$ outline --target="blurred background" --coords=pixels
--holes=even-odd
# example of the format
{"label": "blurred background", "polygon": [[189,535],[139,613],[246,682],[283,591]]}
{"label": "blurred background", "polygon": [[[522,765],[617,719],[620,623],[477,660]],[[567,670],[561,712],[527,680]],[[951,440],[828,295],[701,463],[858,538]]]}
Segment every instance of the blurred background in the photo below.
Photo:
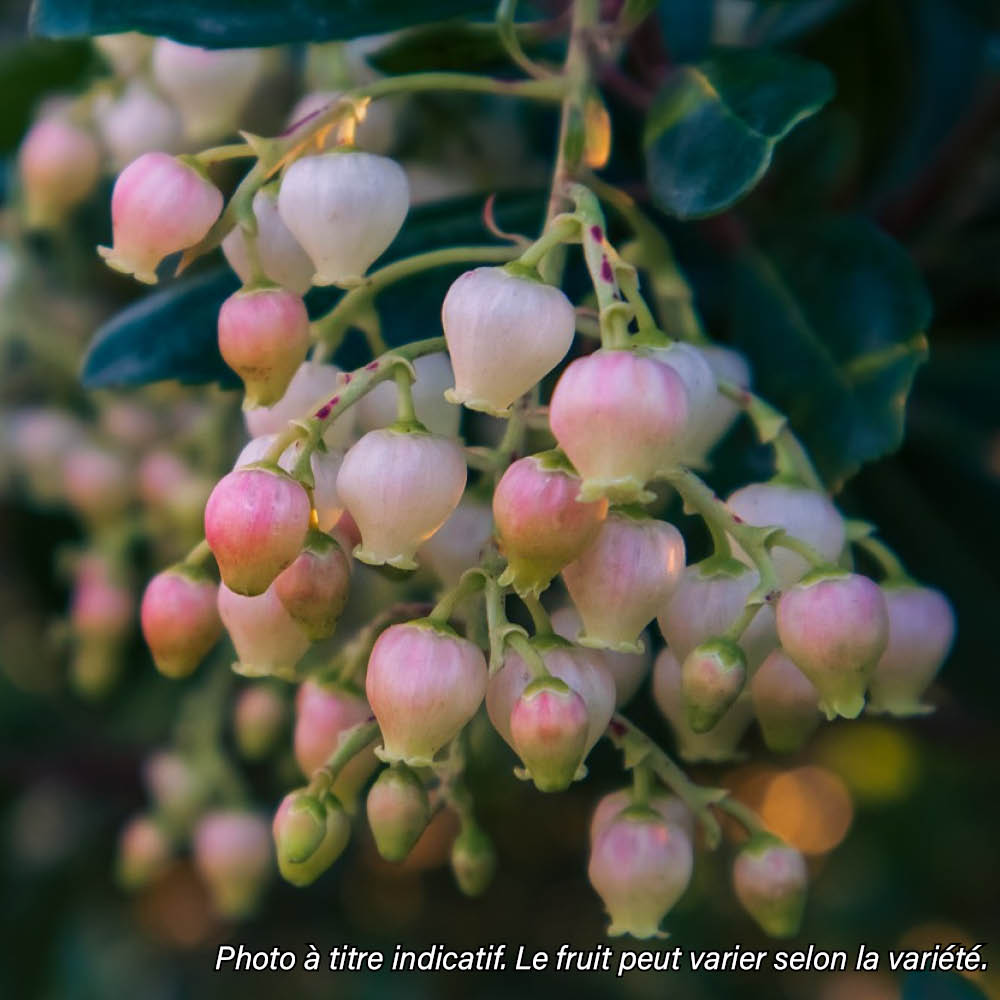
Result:
{"label": "blurred background", "polygon": [[[479,901],[458,894],[446,863],[453,830],[442,815],[403,866],[382,862],[363,828],[335,868],[307,891],[273,880],[256,915],[237,925],[217,917],[190,860],[180,855],[151,884],[127,893],[116,877],[118,832],[157,795],[150,759],[194,728],[217,744],[240,784],[266,812],[298,778],[289,750],[290,693],[280,684],[271,690],[273,750],[248,752],[233,706],[247,682],[230,674],[226,649],[190,680],[175,683],[155,673],[135,626],[136,599],[149,575],[197,541],[204,497],[245,441],[237,392],[212,346],[216,304],[237,285],[215,259],[200,264],[189,284],[168,287],[148,330],[127,309],[144,291],[101,265],[91,248],[109,242],[108,199],[119,149],[106,113],[141,76],[89,41],[28,38],[26,3],[0,2],[0,549],[0,997],[63,1000],[273,995],[367,997],[535,996],[566,988],[581,996],[771,997],[867,1000],[1000,996],[1000,893],[997,609],[1000,605],[1000,407],[1000,9],[993,0],[665,0],[643,24],[605,84],[616,148],[605,175],[647,201],[640,138],[644,113],[674,65],[702,58],[710,46],[771,45],[825,64],[837,80],[834,100],[778,145],[769,175],[744,201],[709,220],[681,224],[649,209],[672,243],[709,334],[748,352],[767,396],[769,364],[808,395],[809,371],[798,372],[777,328],[758,329],[738,274],[746,247],[780,223],[819,233],[830,213],[865,217],[906,247],[934,300],[929,359],[917,372],[905,414],[905,441],[895,453],[865,464],[837,496],[844,513],[874,522],[914,575],[949,594],[959,619],[956,647],[930,697],[938,711],[917,721],[870,718],[828,725],[793,759],[775,757],[751,731],[742,763],[691,769],[696,780],[729,786],[808,857],[814,881],[802,934],[792,943],[846,951],[985,942],[989,970],[974,976],[927,974],[657,975],[500,976],[285,973],[220,976],[211,971],[220,942],[305,951],[307,944],[471,948],[496,941],[538,949],[603,942],[605,916],[585,877],[588,816],[597,797],[621,783],[617,756],[603,745],[593,754],[590,781],[552,799],[513,779],[510,754],[484,723],[474,726],[472,782],[482,823],[494,835],[501,868],[493,885]],[[496,191],[500,226],[530,232],[538,226],[555,132],[555,112],[490,98],[411,97],[368,122],[370,148],[399,157],[409,172],[416,208],[393,255],[485,236],[479,216],[485,196]],[[497,46],[457,26],[444,33],[394,35],[370,53],[299,44],[264,51],[239,124],[263,135],[280,131],[299,97],[375,73],[430,68],[511,72]],[[103,145],[102,180],[65,226],[39,235],[22,224],[16,163],[19,144],[39,109],[82,93],[93,103]],[[668,920],[672,945],[773,947],[735,903],[728,882],[730,847],[700,853],[693,886]],[[388,293],[382,323],[390,344],[435,334],[438,304],[451,272]],[[716,456],[710,479],[720,492],[768,474],[768,455],[740,425]],[[837,463],[842,416],[804,407],[797,429],[825,455],[832,480],[851,470],[850,456]],[[363,623],[386,581],[362,573],[343,628]],[[669,746],[670,733],[644,690],[629,715]],[[116,337],[160,334],[174,326],[123,369]],[[85,579],[95,585],[102,627],[94,630],[78,595]],[[541,32],[532,40],[540,57],[559,57],[560,41]],[[496,428],[466,419],[466,438],[488,441]],[[906,380],[881,390],[890,409],[905,399]],[[337,359],[350,366],[363,348],[349,339]],[[531,7],[538,19],[559,18],[559,5]],[[432,582],[421,576],[410,589],[425,598]],[[182,371],[194,386],[160,379]]]}

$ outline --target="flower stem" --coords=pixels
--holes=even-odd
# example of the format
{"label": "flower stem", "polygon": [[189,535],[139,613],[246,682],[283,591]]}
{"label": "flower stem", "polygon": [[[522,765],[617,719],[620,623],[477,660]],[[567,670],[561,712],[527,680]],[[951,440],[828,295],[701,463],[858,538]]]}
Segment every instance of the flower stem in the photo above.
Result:
{"label": "flower stem", "polygon": [[912,578],[899,558],[886,544],[871,536],[855,538],[853,543],[867,553],[879,566],[885,574],[885,582],[912,582]]}
{"label": "flower stem", "polygon": [[759,583],[748,599],[748,604],[761,604],[773,599],[779,590],[772,560],[767,547],[768,538],[781,529],[754,526],[738,520],[727,507],[699,477],[686,468],[674,467],[665,477],[681,496],[687,508],[696,512],[704,520],[717,543],[726,535],[735,539],[754,563],[760,576]]}
{"label": "flower stem", "polygon": [[396,261],[368,275],[360,284],[346,293],[332,310],[311,325],[315,339],[331,343],[349,328],[370,304],[372,299],[384,288],[400,280],[437,267],[466,263],[502,263],[518,257],[518,247],[509,245],[450,247],[429,251]]}
{"label": "flower stem", "polygon": [[372,719],[356,725],[341,735],[337,748],[332,752],[323,766],[312,774],[309,788],[314,793],[329,787],[347,764],[356,756],[380,736],[379,724]]}
{"label": "flower stem", "polygon": [[719,803],[728,793],[722,789],[705,788],[692,782],[677,764],[649,737],[620,713],[615,713],[606,734],[613,745],[623,752],[626,768],[646,767],[686,803],[701,823],[704,832],[706,844],[710,849],[716,848],[721,840],[721,829],[717,820],[710,810],[710,806]]}

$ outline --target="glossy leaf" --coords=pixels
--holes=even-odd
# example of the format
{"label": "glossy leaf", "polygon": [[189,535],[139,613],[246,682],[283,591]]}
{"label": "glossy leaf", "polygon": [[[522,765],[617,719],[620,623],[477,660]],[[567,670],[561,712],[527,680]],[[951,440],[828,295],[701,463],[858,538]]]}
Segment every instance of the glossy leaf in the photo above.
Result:
{"label": "glossy leaf", "polygon": [[798,122],[818,111],[833,95],[833,79],[824,66],[789,54],[760,51],[725,51],[702,63],[679,68],[656,99],[648,117],[644,138],[648,179],[654,198],[665,211],[681,218],[707,216],[724,210],[752,189],[767,170],[775,146]]}
{"label": "glossy leaf", "polygon": [[905,252],[888,237],[860,218],[840,218],[787,229],[736,260],[728,293],[732,339],[749,357],[756,375],[756,390],[786,413],[829,484],[838,485],[863,464],[898,449],[903,436],[906,400],[916,371],[927,355],[925,332],[931,317],[931,304],[919,274]]}
{"label": "glossy leaf", "polygon": [[84,359],[82,381],[87,388],[134,386],[173,378],[185,384],[216,382],[229,387],[239,386],[239,379],[223,360],[217,346],[217,315],[222,302],[240,285],[228,268],[171,283],[128,306],[98,331]]}
{"label": "glossy leaf", "polygon": [[[413,24],[414,5],[399,0],[242,0],[35,0],[32,10],[32,30],[37,34],[55,37],[101,34],[135,30],[154,35],[165,35],[185,43],[217,48],[277,45],[290,42],[338,40],[398,30]],[[422,20],[442,20],[450,17],[490,14],[495,4],[481,0],[425,0],[418,9]]]}

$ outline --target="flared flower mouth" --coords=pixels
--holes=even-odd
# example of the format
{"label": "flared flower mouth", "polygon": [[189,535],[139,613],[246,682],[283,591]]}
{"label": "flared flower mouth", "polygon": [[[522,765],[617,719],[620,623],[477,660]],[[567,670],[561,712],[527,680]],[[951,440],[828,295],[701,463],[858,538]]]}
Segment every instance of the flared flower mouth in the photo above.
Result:
{"label": "flared flower mouth", "polygon": [[577,643],[581,646],[588,648],[615,652],[639,654],[645,652],[645,645],[641,638],[632,641],[626,640],[618,640],[589,635],[582,633],[577,637]]}
{"label": "flared flower mouth", "polygon": [[353,550],[353,557],[370,566],[388,566],[398,570],[407,571],[416,570],[419,566],[412,553],[402,553],[387,555],[360,545]]}
{"label": "flared flower mouth", "polygon": [[472,396],[456,388],[445,389],[444,396],[450,402],[478,412],[482,412],[495,417],[509,417],[513,411],[510,404],[504,407],[498,407],[490,400]]}
{"label": "flared flower mouth", "polygon": [[158,277],[154,268],[150,267],[148,262],[138,262],[112,247],[98,246],[97,250],[99,254],[111,268],[123,274],[132,276],[141,283],[152,285],[158,283]]}

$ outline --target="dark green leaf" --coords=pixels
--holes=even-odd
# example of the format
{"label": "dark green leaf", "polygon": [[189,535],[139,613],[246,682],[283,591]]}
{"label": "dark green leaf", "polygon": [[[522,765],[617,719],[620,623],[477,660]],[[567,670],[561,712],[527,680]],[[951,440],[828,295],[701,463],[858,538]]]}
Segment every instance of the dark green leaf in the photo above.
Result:
{"label": "dark green leaf", "polygon": [[[510,68],[510,59],[500,40],[496,27],[491,23],[475,23],[457,20],[439,24],[422,25],[388,38],[386,45],[368,56],[368,61],[377,69],[389,75],[426,71],[456,71],[471,72]],[[531,55],[536,55],[544,48],[540,44],[544,39],[541,33],[529,25],[519,25],[516,30],[522,47]],[[555,58],[559,53],[555,51],[550,54]]]}
{"label": "dark green leaf", "polygon": [[931,305],[920,276],[905,252],[868,222],[857,218],[841,218],[787,229],[736,260],[729,296],[733,342],[747,353],[754,367],[758,392],[787,413],[828,483],[836,486],[862,465],[897,449],[902,439],[906,401],[915,372],[926,356],[925,331],[931,318]]}
{"label": "dark green leaf", "polygon": [[[140,385],[173,378],[189,385],[216,381],[225,386],[239,386],[239,380],[224,362],[217,348],[217,313],[224,299],[239,286],[227,268],[194,278],[178,280],[128,306],[97,332],[84,361],[82,380],[88,388]],[[490,241],[482,220],[482,197],[471,197],[415,208],[399,237],[379,264],[441,246]],[[388,343],[397,344],[433,335],[440,325],[440,305],[448,283],[462,268],[419,275],[385,291],[378,300]],[[535,194],[501,197],[496,213],[499,224],[513,230],[536,231],[544,212],[544,198]],[[314,315],[332,306],[342,293],[318,288],[309,297],[310,312]]]}
{"label": "dark green leaf", "polygon": [[704,56],[711,40],[714,15],[714,4],[705,0],[660,0],[657,9],[657,13],[669,53],[675,62],[688,62],[700,59]]}
{"label": "dark green leaf", "polygon": [[137,30],[154,35],[165,35],[185,43],[213,47],[268,46],[292,42],[346,39],[392,31],[412,25],[415,15],[424,21],[442,20],[452,17],[491,14],[495,4],[481,0],[425,0],[416,8],[403,0],[221,0],[34,0],[31,22],[34,33],[55,37],[101,34]]}
{"label": "dark green leaf", "polygon": [[647,172],[654,197],[663,209],[683,219],[719,213],[748,192],[768,169],[775,144],[803,119],[817,112],[833,95],[833,79],[824,66],[787,54],[762,51],[726,51],[696,66],[682,66],[668,82],[651,109],[645,131]]}
{"label": "dark green leaf", "polygon": [[819,26],[856,0],[796,0],[792,3],[785,0],[759,0],[751,15],[745,31],[746,39],[754,44],[779,44],[798,37]]}
{"label": "dark green leaf", "polygon": [[134,386],[174,378],[185,384],[216,382],[229,387],[240,385],[237,376],[223,361],[217,346],[217,316],[220,305],[240,284],[228,269],[171,283],[128,306],[98,331],[84,360],[81,380],[87,388]]}
{"label": "dark green leaf", "polygon": [[84,41],[58,42],[43,40],[31,40],[0,49],[0,94],[4,95],[0,109],[0,151],[8,151],[16,146],[29,123],[32,110],[40,98],[54,90],[71,89],[83,79],[94,63],[92,47]]}

